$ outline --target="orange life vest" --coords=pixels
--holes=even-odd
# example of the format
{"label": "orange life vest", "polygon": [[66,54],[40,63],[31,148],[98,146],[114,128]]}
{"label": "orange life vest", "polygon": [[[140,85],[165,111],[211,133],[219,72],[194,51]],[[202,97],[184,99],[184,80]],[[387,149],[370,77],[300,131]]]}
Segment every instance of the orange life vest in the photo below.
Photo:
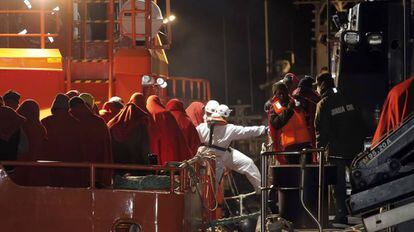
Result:
{"label": "orange life vest", "polygon": [[[280,133],[278,133],[280,137],[280,145],[284,148],[291,145],[296,144],[307,143],[311,143],[312,139],[308,129],[305,116],[303,112],[297,109],[294,109],[294,113],[286,125],[279,129]],[[277,115],[286,110],[286,107],[282,106],[279,101],[275,101],[272,105],[273,109]]]}

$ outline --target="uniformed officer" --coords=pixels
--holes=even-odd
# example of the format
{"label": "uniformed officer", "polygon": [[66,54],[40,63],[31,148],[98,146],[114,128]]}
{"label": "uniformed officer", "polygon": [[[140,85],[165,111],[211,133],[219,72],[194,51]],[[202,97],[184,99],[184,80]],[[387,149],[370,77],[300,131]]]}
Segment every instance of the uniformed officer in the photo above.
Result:
{"label": "uniformed officer", "polygon": [[345,203],[346,195],[346,187],[345,172],[346,168],[350,166],[352,160],[363,148],[363,142],[364,136],[362,118],[356,105],[350,101],[339,91],[335,87],[334,80],[329,73],[323,73],[317,77],[317,90],[321,96],[321,99],[317,105],[315,120],[316,146],[327,148],[329,161],[337,166],[337,183],[334,187],[334,194],[336,210],[335,223],[347,224],[347,212]]}

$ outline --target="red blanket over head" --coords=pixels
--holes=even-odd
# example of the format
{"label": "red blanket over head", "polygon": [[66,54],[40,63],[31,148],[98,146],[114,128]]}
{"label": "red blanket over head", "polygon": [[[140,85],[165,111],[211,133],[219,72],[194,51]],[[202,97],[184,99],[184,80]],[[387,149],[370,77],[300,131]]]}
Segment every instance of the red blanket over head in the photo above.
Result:
{"label": "red blanket over head", "polygon": [[141,93],[136,92],[132,95],[129,102],[134,104],[139,108],[147,113],[148,113],[149,116],[147,128],[150,141],[150,149],[151,153],[158,154],[160,153],[159,148],[160,141],[161,135],[160,137],[158,126],[155,122],[152,116],[148,110],[146,106],[145,96]]}
{"label": "red blanket over head", "polygon": [[[84,104],[80,104],[70,109],[70,113],[80,122],[80,130],[77,135],[81,138],[81,147],[83,155],[84,156],[80,159],[84,162],[99,163],[113,163],[112,154],[111,141],[109,131],[103,119],[96,115]],[[110,180],[109,171],[103,176],[102,172],[101,175],[97,175],[100,179],[101,183],[109,184]]]}
{"label": "red blanket over head", "polygon": [[192,102],[187,108],[185,111],[186,111],[186,113],[189,117],[196,128],[199,124],[203,123],[204,109],[204,104],[200,102]]}
{"label": "red blanket over head", "polygon": [[167,110],[165,108],[158,97],[152,94],[147,100],[147,107],[159,129],[160,138],[159,151],[159,157],[161,164],[171,161],[182,161],[190,157],[190,152],[185,139],[173,115]]}
{"label": "red blanket over head", "polygon": [[199,147],[201,143],[199,138],[198,133],[190,118],[189,118],[185,112],[183,103],[177,99],[172,99],[167,103],[166,107],[173,115],[177,122],[186,140],[191,153],[191,157],[188,158],[190,158],[196,154]]}
{"label": "red blanket over head", "polygon": [[128,103],[119,114],[108,123],[113,140],[112,141],[114,161],[118,163],[144,164],[148,164],[149,144],[149,140],[147,130],[147,123],[150,116],[145,112],[133,104],[132,103]]}

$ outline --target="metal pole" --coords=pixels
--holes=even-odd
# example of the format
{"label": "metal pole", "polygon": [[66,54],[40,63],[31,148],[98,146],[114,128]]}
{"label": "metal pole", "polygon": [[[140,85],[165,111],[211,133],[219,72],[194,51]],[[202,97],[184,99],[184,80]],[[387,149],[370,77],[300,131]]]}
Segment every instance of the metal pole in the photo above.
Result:
{"label": "metal pole", "polygon": [[227,53],[226,36],[225,18],[224,15],[222,19],[223,37],[223,44],[224,60],[223,58],[224,66],[224,75],[225,93],[225,103],[228,104],[229,104],[228,93],[228,80],[227,63]]}
{"label": "metal pole", "polygon": [[82,13],[81,18],[81,39],[82,43],[81,50],[81,59],[86,59],[87,57],[87,41],[86,43],[87,37],[87,21],[87,10],[88,6],[86,1],[82,1],[81,5],[82,9],[81,8]]}
{"label": "metal pole", "polygon": [[[6,21],[5,19],[6,27],[6,32],[9,33],[10,33],[10,16],[8,12],[6,15]],[[10,38],[8,37],[6,37],[6,48],[9,48],[10,46]],[[9,10],[9,6],[7,4],[7,10],[6,8],[7,12]]]}
{"label": "metal pole", "polygon": [[108,46],[108,95],[108,99],[112,97],[113,91],[113,57],[114,37],[114,0],[109,0],[108,7],[108,16],[109,22],[107,28],[108,29],[107,36],[109,41]]}
{"label": "metal pole", "polygon": [[265,32],[265,47],[266,61],[265,59],[266,65],[266,81],[267,83],[270,79],[270,69],[269,50],[269,41],[268,22],[268,0],[264,0],[264,8]]}
{"label": "metal pole", "polygon": [[66,26],[65,25],[66,31],[66,37],[65,35],[66,43],[66,55],[65,53],[66,59],[66,91],[69,91],[71,88],[72,77],[71,76],[71,67],[72,51],[73,31],[73,2],[71,1],[67,1],[66,7],[67,7],[65,18]]}
{"label": "metal pole", "polygon": [[45,22],[44,5],[44,1],[42,0],[40,2],[40,35],[41,33],[40,40],[41,48],[44,49],[45,47]]}
{"label": "metal pole", "polygon": [[325,225],[324,216],[324,160],[324,152],[318,152],[319,154],[319,171],[318,190],[318,220],[322,225],[323,226]]}
{"label": "metal pole", "polygon": [[252,55],[251,42],[250,23],[250,17],[248,14],[247,19],[247,24],[246,22],[247,30],[248,48],[248,54],[249,68],[250,94],[250,102],[252,111],[254,111],[254,104],[253,85],[253,79],[252,60]]}
{"label": "metal pole", "polygon": [[[169,47],[172,43],[172,32],[171,23],[168,23],[167,26],[167,31],[168,45]],[[166,0],[166,10],[167,16],[170,16],[171,12],[170,13],[171,7],[170,0]]]}
{"label": "metal pole", "polygon": [[[131,3],[131,21],[132,31],[131,29],[132,37],[132,47],[135,48],[136,44],[136,32],[135,23],[136,15],[135,4],[135,0],[132,0]],[[145,27],[146,25],[147,20],[145,17]],[[147,17],[146,10],[144,16]],[[149,0],[146,0],[145,3],[145,8],[146,6],[146,2]],[[145,29],[146,32],[147,28],[147,26]],[[146,38],[145,36],[145,40],[146,42]]]}
{"label": "metal pole", "polygon": [[147,47],[148,48],[152,48],[152,41],[153,43],[152,36],[152,11],[151,0],[146,0],[145,3],[145,24],[145,35],[146,33],[145,39]]}
{"label": "metal pole", "polygon": [[326,0],[327,14],[326,18],[327,22],[327,45],[327,49],[328,63],[327,65],[329,74],[331,71],[331,59],[330,42],[330,0]]}
{"label": "metal pole", "polygon": [[261,168],[262,172],[261,179],[261,232],[266,232],[266,228],[267,208],[268,197],[267,186],[267,155],[265,155],[262,153],[260,157],[261,163]]}
{"label": "metal pole", "polygon": [[406,0],[402,0],[403,12],[403,80],[406,80],[407,76],[407,11]]}
{"label": "metal pole", "polygon": [[300,157],[302,159],[300,160],[301,166],[301,173],[300,192],[300,198],[301,204],[305,211],[311,218],[314,221],[318,228],[318,231],[321,232],[323,231],[320,221],[317,220],[309,209],[306,205],[304,201],[304,193],[305,179],[306,161],[306,157],[308,154],[304,149],[303,152]]}

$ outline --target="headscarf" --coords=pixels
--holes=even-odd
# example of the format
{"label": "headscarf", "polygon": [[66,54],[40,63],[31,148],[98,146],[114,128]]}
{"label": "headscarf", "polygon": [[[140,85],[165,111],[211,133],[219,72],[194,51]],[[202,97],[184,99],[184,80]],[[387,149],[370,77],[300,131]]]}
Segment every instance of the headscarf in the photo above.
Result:
{"label": "headscarf", "polygon": [[204,104],[200,102],[193,102],[187,107],[186,111],[185,109],[187,115],[188,115],[195,127],[196,127],[200,124],[203,123],[204,108]]}
{"label": "headscarf", "polygon": [[124,106],[121,104],[117,102],[105,102],[102,108],[99,112],[99,114],[104,120],[107,123],[113,118],[121,111]]}
{"label": "headscarf", "polygon": [[71,90],[69,91],[65,94],[70,100],[72,97],[73,97],[81,95],[79,94],[81,93],[77,90]]}
{"label": "headscarf", "polygon": [[[114,161],[118,163],[144,164],[148,164],[148,155],[150,152],[150,143],[147,128],[147,123],[150,116],[132,103],[128,103],[117,116],[114,117],[108,124],[113,141],[112,142]],[[117,172],[122,175],[125,171],[121,171]]]}
{"label": "headscarf", "polygon": [[137,92],[133,94],[132,95],[129,102],[130,102],[141,108],[143,110],[149,113],[149,112],[146,107],[146,103],[144,95],[141,93]]}
{"label": "headscarf", "polygon": [[69,97],[61,93],[57,94],[52,104],[51,109],[52,114],[54,114],[55,111],[58,110],[68,111],[69,109]]}
{"label": "headscarf", "polygon": [[95,102],[94,98],[91,94],[87,93],[83,93],[79,95],[79,96],[91,110],[94,108]]}
{"label": "headscarf", "polygon": [[108,124],[108,126],[114,139],[118,141],[127,141],[129,137],[139,125],[146,125],[150,116],[145,112],[131,103],[128,103]]}
{"label": "headscarf", "polygon": [[161,137],[159,146],[160,150],[159,158],[161,163],[164,164],[170,161],[182,161],[189,158],[191,152],[190,152],[185,139],[173,115],[167,110],[165,108],[158,97],[159,96],[151,95],[147,100],[147,108],[158,127],[159,131]]}
{"label": "headscarf", "polygon": [[195,155],[201,143],[199,138],[198,133],[190,118],[189,118],[185,112],[183,103],[177,99],[171,99],[167,104],[166,108],[172,113],[186,140],[191,153],[191,155]]}

